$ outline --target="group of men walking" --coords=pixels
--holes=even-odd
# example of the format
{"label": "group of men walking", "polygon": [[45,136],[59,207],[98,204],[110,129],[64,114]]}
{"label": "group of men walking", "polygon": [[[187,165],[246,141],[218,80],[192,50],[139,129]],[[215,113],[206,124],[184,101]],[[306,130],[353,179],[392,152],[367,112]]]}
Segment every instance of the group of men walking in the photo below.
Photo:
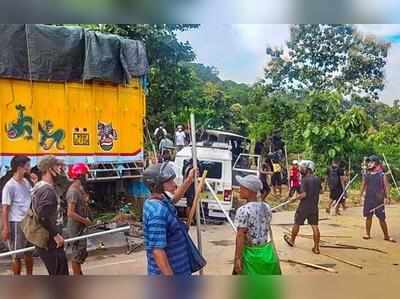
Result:
{"label": "group of men walking", "polygon": [[[68,236],[73,237],[82,235],[91,222],[89,218],[89,198],[87,190],[87,178],[89,170],[87,165],[80,163],[71,166],[68,171],[69,181],[65,173],[63,161],[53,156],[45,156],[39,161],[36,172],[31,170],[29,157],[24,156],[15,156],[11,161],[11,176],[5,184],[2,191],[2,238],[8,245],[10,251],[21,249],[35,244],[36,251],[50,275],[69,275],[68,263],[64,247],[63,224],[64,224],[61,197],[56,187],[67,184],[68,189],[65,196],[68,206],[67,212],[68,222]],[[83,264],[87,256],[87,247],[86,240],[82,240],[72,243],[72,259],[71,263],[74,275],[82,274],[81,264]],[[32,252],[27,252],[14,255],[12,261],[12,270],[15,275],[21,275],[21,260],[24,259],[26,267],[26,273],[31,276],[33,272],[33,263]],[[44,233],[31,237],[30,230],[34,229],[32,222],[26,221],[26,217],[34,217]]]}

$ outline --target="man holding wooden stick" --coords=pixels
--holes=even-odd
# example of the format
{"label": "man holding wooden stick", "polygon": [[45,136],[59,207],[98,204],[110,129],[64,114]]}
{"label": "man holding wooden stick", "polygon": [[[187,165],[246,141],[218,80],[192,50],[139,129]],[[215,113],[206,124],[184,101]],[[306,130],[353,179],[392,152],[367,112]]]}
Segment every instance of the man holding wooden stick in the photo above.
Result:
{"label": "man holding wooden stick", "polygon": [[397,242],[389,236],[387,222],[386,224],[385,205],[390,203],[390,193],[388,180],[383,170],[382,164],[379,157],[373,155],[367,159],[368,166],[367,172],[364,177],[361,192],[361,198],[364,202],[363,214],[366,219],[366,233],[363,239],[367,240],[371,239],[371,235],[372,219],[374,214],[379,220],[380,225],[384,235],[384,240],[391,242]]}
{"label": "man holding wooden stick", "polygon": [[320,179],[314,175],[315,165],[313,161],[300,161],[300,171],[302,175],[301,191],[299,195],[293,199],[293,201],[300,200],[300,203],[295,214],[295,223],[292,229],[291,236],[284,235],[284,239],[289,246],[294,247],[295,241],[300,229],[300,225],[304,225],[305,219],[311,225],[313,232],[314,246],[311,251],[316,254],[320,254],[319,242],[320,244],[320,233],[318,225],[319,219],[319,207],[318,209],[320,189],[321,188]]}

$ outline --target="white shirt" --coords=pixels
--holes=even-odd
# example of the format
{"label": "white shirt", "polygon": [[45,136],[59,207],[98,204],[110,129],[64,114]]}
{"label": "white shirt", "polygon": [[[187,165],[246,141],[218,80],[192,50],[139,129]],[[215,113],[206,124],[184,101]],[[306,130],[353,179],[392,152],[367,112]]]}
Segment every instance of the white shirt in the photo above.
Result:
{"label": "white shirt", "polygon": [[185,144],[185,139],[186,135],[184,131],[176,131],[175,136],[175,144],[178,146],[184,146]]}
{"label": "white shirt", "polygon": [[9,221],[14,222],[19,222],[23,220],[26,215],[31,204],[31,196],[30,192],[31,190],[31,186],[29,182],[25,179],[21,182],[16,181],[13,177],[5,184],[2,193],[2,205],[10,205],[9,212]]}

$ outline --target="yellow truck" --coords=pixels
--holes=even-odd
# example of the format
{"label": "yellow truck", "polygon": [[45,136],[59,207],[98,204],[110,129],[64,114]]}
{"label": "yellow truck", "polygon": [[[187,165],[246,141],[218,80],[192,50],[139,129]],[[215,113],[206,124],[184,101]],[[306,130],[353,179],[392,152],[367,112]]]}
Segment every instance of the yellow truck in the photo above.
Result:
{"label": "yellow truck", "polygon": [[42,155],[52,154],[63,158],[67,165],[79,162],[85,162],[91,167],[91,180],[113,181],[119,179],[140,177],[143,166],[143,126],[145,114],[145,80],[148,67],[144,45],[140,42],[89,31],[76,27],[47,26],[43,25],[0,25],[0,115],[0,170],[2,175],[8,169],[12,157],[19,154],[31,156],[33,166]]}

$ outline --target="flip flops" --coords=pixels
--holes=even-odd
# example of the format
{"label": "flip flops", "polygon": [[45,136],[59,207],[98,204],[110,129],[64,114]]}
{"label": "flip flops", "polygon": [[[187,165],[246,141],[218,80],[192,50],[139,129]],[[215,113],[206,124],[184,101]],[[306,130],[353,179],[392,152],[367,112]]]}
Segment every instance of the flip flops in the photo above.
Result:
{"label": "flip flops", "polygon": [[397,241],[391,238],[387,238],[389,239],[384,239],[385,241],[393,243],[397,243]]}
{"label": "flip flops", "polygon": [[283,237],[284,240],[290,247],[294,247],[294,245],[291,240],[290,236],[289,236],[285,234]]}
{"label": "flip flops", "polygon": [[370,240],[371,238],[372,237],[366,235],[362,237],[364,240]]}

